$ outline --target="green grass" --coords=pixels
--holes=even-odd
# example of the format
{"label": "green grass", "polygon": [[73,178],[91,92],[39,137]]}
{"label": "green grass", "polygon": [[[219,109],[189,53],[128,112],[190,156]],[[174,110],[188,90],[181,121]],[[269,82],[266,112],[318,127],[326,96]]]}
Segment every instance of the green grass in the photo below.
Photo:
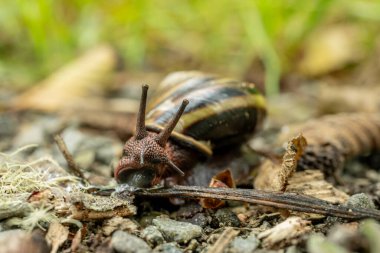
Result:
{"label": "green grass", "polygon": [[232,1],[228,0],[190,0],[186,1],[168,0],[115,0],[101,1],[79,0],[1,0],[0,5],[0,73],[8,78],[6,83],[22,85],[32,84],[84,50],[103,42],[111,43],[117,47],[126,61],[128,70],[133,71],[143,71],[150,70],[167,71],[196,68],[240,76],[247,70],[253,60],[258,57],[263,61],[266,70],[265,77],[267,94],[279,93],[279,81],[282,74],[291,71],[302,47],[303,40],[316,29],[332,22],[364,22],[378,25],[380,5],[379,1],[349,0],[320,0],[308,1],[286,0],[251,1],[245,0]]}

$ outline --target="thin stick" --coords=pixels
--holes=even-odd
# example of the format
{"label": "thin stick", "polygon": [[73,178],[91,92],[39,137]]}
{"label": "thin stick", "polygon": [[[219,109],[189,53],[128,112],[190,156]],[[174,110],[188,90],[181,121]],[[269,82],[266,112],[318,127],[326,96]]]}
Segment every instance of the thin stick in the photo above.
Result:
{"label": "thin stick", "polygon": [[239,201],[295,211],[333,216],[350,219],[355,219],[372,218],[380,220],[380,210],[357,208],[353,208],[335,204],[312,197],[294,193],[270,192],[248,189],[218,188],[191,186],[178,186],[180,185],[170,188],[166,188],[139,190],[131,193],[130,194],[147,197],[170,197],[191,198],[195,199],[202,198],[211,198],[225,200],[232,200]]}
{"label": "thin stick", "polygon": [[220,253],[224,252],[224,250],[232,240],[233,239],[239,234],[239,231],[235,230],[231,227],[227,227],[219,237],[217,240],[210,248],[207,252],[210,253]]}
{"label": "thin stick", "polygon": [[76,176],[81,178],[81,179],[85,180],[84,174],[83,173],[80,167],[75,162],[73,157],[69,151],[63,139],[60,135],[55,135],[54,139],[59,149],[63,155],[67,163],[69,172],[70,173]]}

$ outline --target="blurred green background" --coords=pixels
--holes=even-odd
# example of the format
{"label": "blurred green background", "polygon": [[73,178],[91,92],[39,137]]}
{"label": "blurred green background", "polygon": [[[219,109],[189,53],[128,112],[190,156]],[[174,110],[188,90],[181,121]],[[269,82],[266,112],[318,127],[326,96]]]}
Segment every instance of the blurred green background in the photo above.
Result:
{"label": "blurred green background", "polygon": [[[272,94],[278,92],[280,79],[288,73],[302,72],[299,68],[299,62],[305,54],[306,46],[310,41],[312,35],[337,24],[355,26],[360,33],[360,55],[370,55],[374,49],[380,29],[380,2],[360,0],[313,0],[308,1],[290,0],[247,1],[215,0],[189,0],[185,1],[171,0],[110,0],[106,1],[74,0],[1,0],[0,5],[0,85],[24,86],[33,84],[85,50],[102,43],[110,43],[116,47],[125,61],[125,68],[130,72],[156,71],[165,72],[182,69],[199,69],[241,77],[250,76],[252,71],[260,71],[253,67],[258,61],[263,67],[262,76],[266,83],[266,91]],[[356,41],[357,33],[351,33],[346,39]]]}

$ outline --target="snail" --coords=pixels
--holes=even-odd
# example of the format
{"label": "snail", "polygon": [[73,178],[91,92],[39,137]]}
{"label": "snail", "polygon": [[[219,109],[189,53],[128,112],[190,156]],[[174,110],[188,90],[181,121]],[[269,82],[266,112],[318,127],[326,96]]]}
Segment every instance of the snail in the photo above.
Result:
{"label": "snail", "polygon": [[140,188],[150,187],[159,183],[164,179],[172,177],[182,177],[203,157],[211,157],[214,151],[235,143],[241,143],[260,128],[266,115],[266,108],[264,96],[259,93],[254,84],[242,82],[194,71],[186,71],[172,73],[166,77],[158,87],[147,107],[147,98],[148,86],[143,84],[139,110],[137,116],[136,130],[135,135],[126,141],[121,158],[114,173],[117,182]]}

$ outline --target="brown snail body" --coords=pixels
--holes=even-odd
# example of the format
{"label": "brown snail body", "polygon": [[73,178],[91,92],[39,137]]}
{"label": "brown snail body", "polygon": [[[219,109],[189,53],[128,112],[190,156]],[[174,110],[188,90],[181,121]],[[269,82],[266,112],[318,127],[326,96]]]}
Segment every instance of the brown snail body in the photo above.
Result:
{"label": "brown snail body", "polygon": [[182,170],[187,171],[196,164],[200,157],[209,157],[215,149],[221,148],[229,144],[241,142],[257,130],[261,126],[266,113],[264,97],[259,93],[253,84],[240,82],[233,80],[199,72],[192,71],[190,72],[175,72],[163,80],[148,104],[148,112],[145,120],[145,112],[148,86],[144,86],[137,119],[136,134],[126,142],[123,151],[123,155],[115,172],[115,177],[119,183],[125,183],[135,187],[149,187],[158,183],[163,179],[171,175],[171,171],[175,171],[182,176],[186,175]]}

